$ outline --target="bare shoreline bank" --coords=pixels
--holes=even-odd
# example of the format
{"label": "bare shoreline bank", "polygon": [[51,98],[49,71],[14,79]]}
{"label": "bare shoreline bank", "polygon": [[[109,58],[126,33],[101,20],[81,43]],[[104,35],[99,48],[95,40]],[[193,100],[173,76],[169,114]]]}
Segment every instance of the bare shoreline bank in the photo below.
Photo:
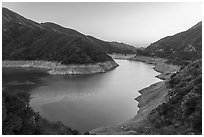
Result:
{"label": "bare shoreline bank", "polygon": [[140,61],[144,62],[146,63],[155,65],[155,67],[153,67],[154,70],[162,74],[159,75],[157,76],[156,77],[163,80],[166,80],[170,78],[172,74],[173,74],[179,70],[180,68],[180,66],[169,64],[165,63],[166,61],[166,59],[161,58],[157,58],[142,56],[136,56],[132,58],[129,60]]}
{"label": "bare shoreline bank", "polygon": [[96,134],[111,135],[109,134],[116,135],[128,135],[133,134],[138,135],[137,130],[140,126],[145,124],[148,116],[150,112],[161,104],[167,101],[168,101],[168,93],[169,89],[167,88],[166,81],[167,80],[171,77],[171,75],[178,71],[181,68],[178,66],[167,64],[165,62],[166,60],[160,58],[156,58],[141,56],[139,56],[129,57],[133,55],[129,55],[124,58],[120,55],[114,55],[113,57],[117,58],[121,58],[135,61],[139,61],[155,65],[154,70],[161,73],[161,74],[155,77],[165,80],[160,82],[154,83],[148,87],[142,89],[138,91],[141,95],[135,98],[136,101],[138,101],[138,105],[139,109],[136,115],[131,119],[121,124],[118,124],[110,126],[101,127],[94,129],[89,132],[92,134]]}
{"label": "bare shoreline bank", "polygon": [[134,57],[136,55],[134,54],[118,54],[114,53],[116,54],[107,54],[114,59],[128,60]]}
{"label": "bare shoreline bank", "polygon": [[17,61],[9,60],[5,60],[3,61],[2,62],[2,67],[6,68],[7,67],[15,67],[32,68],[37,68],[46,69],[49,74],[54,75],[67,75],[65,74],[71,75],[90,74],[103,73],[111,70],[119,66],[116,62],[113,61],[101,62],[93,64],[89,64],[71,65],[64,65],[58,62],[50,61]]}
{"label": "bare shoreline bank", "polygon": [[162,73],[157,76],[156,77],[163,80],[166,80],[170,78],[172,74],[173,74],[179,70],[180,68],[180,66],[178,66],[170,64],[165,63],[166,61],[166,59],[160,58],[156,58],[144,56],[140,56],[133,54],[109,54],[109,56],[110,56],[114,59],[119,59],[128,60],[144,62],[145,63],[154,65],[153,69],[158,72],[160,73]]}

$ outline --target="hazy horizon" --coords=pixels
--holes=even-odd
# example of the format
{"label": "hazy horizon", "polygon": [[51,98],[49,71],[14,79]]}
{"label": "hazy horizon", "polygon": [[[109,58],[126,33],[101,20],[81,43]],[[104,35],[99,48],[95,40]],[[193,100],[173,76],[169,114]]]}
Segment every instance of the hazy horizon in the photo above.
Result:
{"label": "hazy horizon", "polygon": [[196,3],[188,2],[174,2],[170,3],[166,2],[159,2],[155,3],[149,2],[118,3],[109,2],[103,3],[99,2],[95,3],[87,2],[76,2],[78,3],[70,2],[3,2],[2,6],[11,10],[18,13],[26,18],[30,19],[39,23],[44,22],[52,22],[60,25],[67,28],[71,28],[76,30],[86,35],[90,35],[103,40],[108,41],[114,41],[126,43],[138,47],[145,47],[154,42],[164,37],[172,35],[188,29],[202,20],[202,6],[201,2],[194,2]]}

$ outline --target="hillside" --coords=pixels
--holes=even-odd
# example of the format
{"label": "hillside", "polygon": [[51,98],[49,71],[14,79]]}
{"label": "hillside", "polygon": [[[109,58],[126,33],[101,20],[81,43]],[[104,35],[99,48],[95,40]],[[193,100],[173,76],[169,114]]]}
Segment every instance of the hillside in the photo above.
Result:
{"label": "hillside", "polygon": [[160,105],[155,109],[151,111],[144,125],[140,126],[141,127],[134,129],[140,134],[169,134],[173,135],[178,134],[202,134],[202,60],[198,60],[190,64],[179,72],[173,75],[170,80],[166,82],[167,86],[169,90],[168,95],[169,100],[167,102]]}
{"label": "hillside", "polygon": [[117,46],[112,46],[106,42],[100,40],[99,43],[89,39],[88,37],[72,29],[62,27],[62,26],[50,22],[44,23],[38,23],[31,20],[27,19],[16,13],[9,10],[10,9],[2,8],[2,29],[3,27],[2,36],[2,54],[3,60],[37,60],[58,61],[64,64],[81,64],[94,63],[108,61],[112,61],[111,57],[110,57],[105,53],[118,52],[123,52],[130,51],[125,48],[121,49],[121,45],[118,49]]}
{"label": "hillside", "polygon": [[144,55],[149,56],[159,57],[168,59],[168,63],[170,63],[178,65],[186,65],[202,57],[202,22],[199,22],[199,23],[187,30],[183,32],[176,34],[172,36],[168,36],[159,40],[158,41],[151,44],[142,52],[140,54]]}
{"label": "hillside", "polygon": [[[103,41],[99,39],[95,38],[91,36],[87,36],[88,39],[95,45],[100,49],[106,53],[108,54],[115,53],[126,54],[130,53],[128,54],[135,53],[137,49],[138,48],[133,47],[133,46],[122,43],[114,42],[109,42]],[[104,46],[101,46],[102,45]]]}
{"label": "hillside", "polygon": [[60,122],[50,122],[47,120],[41,117],[38,112],[34,112],[30,105],[30,97],[29,93],[25,91],[21,91],[4,87],[2,91],[2,134],[5,135],[66,135],[73,135],[80,134],[80,132],[76,130],[74,130],[69,127],[67,127]]}
{"label": "hillside", "polygon": [[[162,92],[167,92],[168,94],[161,99],[168,101],[162,103],[157,107],[151,110],[145,119],[138,125],[134,123],[131,129],[137,132],[137,134],[162,134],[166,135],[168,134],[172,135],[179,134],[191,134],[189,135],[198,134],[202,134],[202,22],[198,23],[189,29],[183,32],[170,36],[163,38],[147,47],[144,51],[140,51],[139,54],[140,55],[155,57],[154,59],[161,58],[167,59],[166,63],[171,64],[182,66],[179,71],[172,75],[168,80],[164,81],[165,83],[166,90],[162,91],[160,87],[157,93]],[[149,92],[155,92],[154,89],[149,88]]]}

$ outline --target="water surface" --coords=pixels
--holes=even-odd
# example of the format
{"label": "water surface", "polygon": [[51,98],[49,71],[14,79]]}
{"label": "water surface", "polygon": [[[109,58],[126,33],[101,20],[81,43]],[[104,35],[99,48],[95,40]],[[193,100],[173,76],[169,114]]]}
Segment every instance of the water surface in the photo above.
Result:
{"label": "water surface", "polygon": [[59,76],[55,76],[49,75],[42,71],[35,69],[27,69],[23,68],[19,69],[3,69],[3,86],[6,86],[18,89],[22,89],[31,93],[31,100],[30,102],[33,109],[40,112],[41,116],[51,121],[60,121],[71,128],[83,131],[90,130],[102,126],[110,125],[123,122],[135,116],[138,109],[137,106],[138,102],[133,99],[139,95],[138,90],[139,90],[153,83],[160,81],[160,80],[154,77],[159,74],[153,70],[153,66],[140,62],[121,60],[115,60],[120,66],[113,70],[106,73],[87,75],[69,76],[71,75]]}

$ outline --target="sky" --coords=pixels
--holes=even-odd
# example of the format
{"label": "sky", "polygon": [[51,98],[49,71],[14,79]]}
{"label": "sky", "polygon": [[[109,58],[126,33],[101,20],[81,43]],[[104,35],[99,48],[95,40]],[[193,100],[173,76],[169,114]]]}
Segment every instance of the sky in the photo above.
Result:
{"label": "sky", "polygon": [[56,23],[64,27],[74,29],[86,35],[90,35],[103,40],[108,41],[114,41],[126,43],[138,47],[145,47],[154,42],[164,37],[173,35],[179,32],[184,31],[188,29],[202,20],[202,6],[201,2],[194,2],[196,3],[188,2],[144,2],[117,2],[119,3],[111,2],[113,3],[108,2],[104,3],[98,2],[94,3],[88,2],[79,2],[75,3],[67,2],[43,2],[3,2],[2,6],[7,8],[27,18],[39,23],[44,22],[51,22]]}

